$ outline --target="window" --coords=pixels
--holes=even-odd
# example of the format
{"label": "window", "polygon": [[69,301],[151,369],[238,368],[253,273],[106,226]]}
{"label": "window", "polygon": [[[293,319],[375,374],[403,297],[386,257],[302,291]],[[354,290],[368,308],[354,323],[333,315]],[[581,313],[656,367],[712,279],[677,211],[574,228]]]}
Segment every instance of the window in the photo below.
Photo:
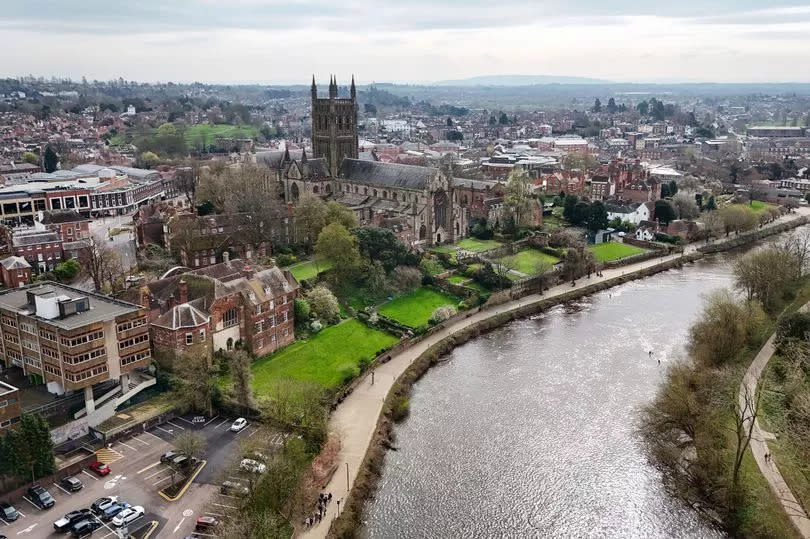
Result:
{"label": "window", "polygon": [[143,360],[151,357],[151,353],[148,349],[131,355],[122,357],[120,361],[121,366],[125,366],[134,362]]}
{"label": "window", "polygon": [[21,330],[26,332],[32,334],[36,335],[37,331],[36,330],[36,326],[33,324],[25,322],[20,322],[19,326]]}
{"label": "window", "polygon": [[135,328],[139,327],[146,324],[146,317],[141,317],[143,318],[139,318],[123,322],[117,325],[117,332],[123,332]]}
{"label": "window", "polygon": [[97,331],[82,335],[74,338],[69,338],[61,337],[61,344],[69,347],[73,347],[93,341],[93,340],[102,339],[104,335],[102,331]]}
{"label": "window", "polygon": [[224,313],[223,319],[223,323],[224,327],[231,327],[238,324],[238,312],[236,308],[231,308]]}
{"label": "window", "polygon": [[284,336],[287,336],[288,334],[288,329],[286,328],[284,328],[283,333]]}
{"label": "window", "polygon": [[74,355],[64,354],[63,361],[66,363],[73,365],[83,363],[106,355],[106,351],[104,347],[101,347],[82,354]]}
{"label": "window", "polygon": [[284,312],[283,321],[286,322],[288,321],[288,318],[289,312],[287,311]]}
{"label": "window", "polygon": [[264,347],[264,342],[261,338],[257,340],[256,344],[256,348],[260,349]]}
{"label": "window", "polygon": [[186,345],[190,345],[193,344],[193,333],[189,332],[185,334],[185,341]]}
{"label": "window", "polygon": [[149,335],[146,333],[135,336],[132,338],[121,341],[120,340],[118,344],[119,350],[126,348],[145,342],[149,341]]}
{"label": "window", "polygon": [[206,336],[206,332],[205,329],[200,329],[199,331],[199,335],[200,341],[205,341]]}
{"label": "window", "polygon": [[271,327],[275,327],[276,323],[275,322],[275,316],[272,316],[268,318],[268,323],[269,323]]}

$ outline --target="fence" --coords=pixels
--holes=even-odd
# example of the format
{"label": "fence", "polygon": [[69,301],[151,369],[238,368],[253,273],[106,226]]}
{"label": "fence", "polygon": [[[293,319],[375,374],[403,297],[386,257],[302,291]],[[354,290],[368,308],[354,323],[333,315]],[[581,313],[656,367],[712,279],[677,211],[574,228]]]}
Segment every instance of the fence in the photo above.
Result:
{"label": "fence", "polygon": [[[25,495],[28,488],[35,484],[39,484],[47,486],[57,483],[63,478],[78,474],[90,464],[96,460],[96,454],[91,452],[83,459],[74,462],[56,471],[53,475],[40,478],[33,482],[28,482],[21,486],[13,490],[5,492],[0,497],[0,501],[12,504],[12,505]],[[85,451],[81,448],[77,450]]]}

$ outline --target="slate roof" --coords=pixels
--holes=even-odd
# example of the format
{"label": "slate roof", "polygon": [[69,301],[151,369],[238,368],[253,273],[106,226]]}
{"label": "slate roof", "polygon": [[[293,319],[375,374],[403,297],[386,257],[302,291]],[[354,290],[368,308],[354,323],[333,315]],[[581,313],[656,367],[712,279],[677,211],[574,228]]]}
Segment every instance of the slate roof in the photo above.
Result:
{"label": "slate roof", "polygon": [[299,161],[299,165],[303,170],[303,176],[306,178],[325,178],[329,177],[329,174],[325,158],[317,158],[313,159],[309,159],[301,163]]}
{"label": "slate roof", "polygon": [[425,189],[431,179],[438,171],[432,168],[392,163],[388,163],[345,158],[342,162],[337,177],[356,183],[383,187],[420,190]]}
{"label": "slate roof", "polygon": [[65,223],[89,221],[89,219],[80,215],[76,210],[51,210],[49,211],[44,211],[41,222],[44,224],[60,224]]}
{"label": "slate roof", "polygon": [[210,316],[188,303],[175,306],[157,318],[152,324],[169,329],[174,330],[182,328],[193,328],[209,322]]}
{"label": "slate roof", "polygon": [[36,233],[20,234],[13,235],[13,243],[14,247],[33,245],[45,243],[61,243],[61,240],[56,232],[34,232]]}
{"label": "slate roof", "polygon": [[3,267],[8,270],[19,269],[26,269],[32,267],[28,263],[25,258],[17,256],[9,256],[0,262]]}
{"label": "slate roof", "polygon": [[273,150],[275,151],[257,152],[255,156],[257,164],[266,166],[275,169],[280,169],[285,163],[285,153],[288,159],[299,161],[301,160],[303,154],[303,150]]}

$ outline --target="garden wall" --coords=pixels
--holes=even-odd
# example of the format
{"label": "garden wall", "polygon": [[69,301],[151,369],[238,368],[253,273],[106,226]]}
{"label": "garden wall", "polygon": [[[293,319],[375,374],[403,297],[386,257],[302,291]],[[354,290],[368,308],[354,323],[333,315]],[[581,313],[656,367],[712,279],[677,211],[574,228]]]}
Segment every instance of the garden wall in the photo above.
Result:
{"label": "garden wall", "polygon": [[706,254],[725,251],[753,243],[763,238],[793,229],[806,224],[810,221],[810,217],[806,216],[805,216],[772,226],[745,233],[732,237],[726,238],[725,240],[705,245],[697,250]]}

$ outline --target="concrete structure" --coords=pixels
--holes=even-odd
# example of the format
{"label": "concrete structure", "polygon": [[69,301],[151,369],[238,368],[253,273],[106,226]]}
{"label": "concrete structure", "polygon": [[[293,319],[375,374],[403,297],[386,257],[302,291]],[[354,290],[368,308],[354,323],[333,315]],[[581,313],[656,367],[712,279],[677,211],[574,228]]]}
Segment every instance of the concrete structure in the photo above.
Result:
{"label": "concrete structure", "polygon": [[0,381],[0,436],[5,429],[11,428],[20,421],[21,411],[19,393],[18,388],[4,382]]}

